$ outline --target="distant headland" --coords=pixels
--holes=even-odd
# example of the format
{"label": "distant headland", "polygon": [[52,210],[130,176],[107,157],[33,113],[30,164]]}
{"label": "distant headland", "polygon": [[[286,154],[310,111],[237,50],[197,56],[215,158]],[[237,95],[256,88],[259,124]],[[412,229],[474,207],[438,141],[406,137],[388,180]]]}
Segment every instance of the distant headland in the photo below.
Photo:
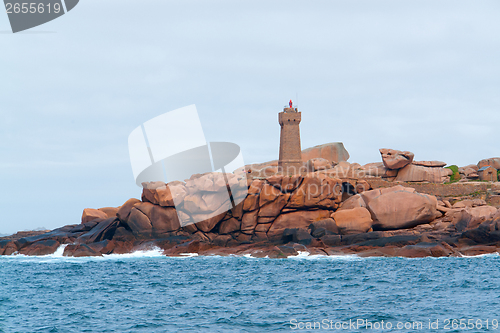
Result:
{"label": "distant headland", "polygon": [[[500,158],[490,158],[479,161],[477,165],[457,166],[438,161],[415,161],[413,152],[380,148],[381,161],[364,165],[346,162],[351,158],[341,142],[335,142],[301,150],[300,129],[301,114],[291,102],[277,117],[281,128],[279,160],[244,166],[231,173],[217,173],[195,174],[183,182],[144,182],[141,200],[132,198],[119,207],[85,208],[80,222],[50,231],[23,232],[0,238],[0,255],[44,255],[53,253],[64,244],[64,256],[100,256],[113,253],[121,254],[158,247],[168,256],[196,253],[203,255],[250,255],[256,257],[284,258],[303,252],[325,255],[355,254],[359,256],[375,256],[432,257],[474,255],[497,252],[500,245],[500,185],[498,181]],[[229,190],[231,202],[243,193],[244,197],[229,209],[221,209],[227,203]],[[245,189],[237,194],[235,188]],[[232,188],[227,184],[240,184]]]}

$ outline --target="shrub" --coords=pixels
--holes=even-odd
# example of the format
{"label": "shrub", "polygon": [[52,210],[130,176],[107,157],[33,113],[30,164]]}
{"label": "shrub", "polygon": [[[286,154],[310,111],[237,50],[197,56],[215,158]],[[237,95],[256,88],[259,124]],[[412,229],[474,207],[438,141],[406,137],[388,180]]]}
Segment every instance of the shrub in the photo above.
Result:
{"label": "shrub", "polygon": [[460,175],[458,170],[458,166],[454,165],[450,165],[452,166],[445,167],[449,169],[454,173],[450,176],[450,182],[456,182],[460,180]]}

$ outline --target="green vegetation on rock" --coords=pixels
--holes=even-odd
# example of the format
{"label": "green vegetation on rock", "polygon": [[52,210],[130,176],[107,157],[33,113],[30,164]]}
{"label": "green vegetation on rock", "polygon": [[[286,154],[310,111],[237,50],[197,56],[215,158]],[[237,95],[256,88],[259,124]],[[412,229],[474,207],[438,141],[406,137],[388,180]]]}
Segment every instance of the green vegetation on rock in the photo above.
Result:
{"label": "green vegetation on rock", "polygon": [[460,175],[458,170],[458,166],[454,165],[450,165],[452,166],[445,167],[449,169],[454,173],[450,176],[450,183],[456,182],[460,180]]}

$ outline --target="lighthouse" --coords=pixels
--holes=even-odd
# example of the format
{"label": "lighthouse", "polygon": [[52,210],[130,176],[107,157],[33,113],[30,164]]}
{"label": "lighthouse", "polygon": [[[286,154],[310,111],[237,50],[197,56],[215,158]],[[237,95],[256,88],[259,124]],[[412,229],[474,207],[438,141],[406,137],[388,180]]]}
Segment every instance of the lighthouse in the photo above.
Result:
{"label": "lighthouse", "polygon": [[281,127],[279,157],[278,166],[281,173],[290,175],[300,173],[300,170],[303,164],[301,153],[300,130],[299,126],[301,119],[301,112],[298,112],[298,109],[293,107],[292,101],[290,99],[289,107],[285,107],[278,115],[278,120]]}

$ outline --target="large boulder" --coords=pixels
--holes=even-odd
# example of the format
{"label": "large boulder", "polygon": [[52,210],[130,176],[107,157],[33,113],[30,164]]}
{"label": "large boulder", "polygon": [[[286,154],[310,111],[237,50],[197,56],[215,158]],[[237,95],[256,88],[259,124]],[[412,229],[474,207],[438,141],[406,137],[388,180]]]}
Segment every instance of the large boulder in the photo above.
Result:
{"label": "large boulder", "polygon": [[140,204],[142,202],[141,201],[135,198],[130,198],[132,199],[127,200],[119,209],[116,214],[117,216],[122,222],[126,223],[129,217],[132,208],[136,205]]}
{"label": "large boulder", "polygon": [[[152,225],[149,217],[153,206],[151,203],[143,203],[136,206],[131,209],[130,215],[127,221],[127,223],[131,230],[134,235],[140,237],[150,238],[152,234]],[[151,205],[151,207],[145,206],[147,205]]]}
{"label": "large boulder", "polygon": [[409,164],[413,161],[414,155],[413,153],[406,151],[402,151],[390,149],[380,149],[381,156],[384,164],[386,168],[393,170],[401,169]]}
{"label": "large boulder", "polygon": [[373,220],[372,220],[370,212],[366,208],[362,207],[358,207],[356,208],[340,210],[335,212],[330,216],[335,220],[335,222],[341,234],[345,235],[349,234],[364,233],[370,230],[372,227]]}
{"label": "large boulder", "polygon": [[498,170],[500,170],[500,157],[498,157],[494,158],[484,159],[478,162],[477,166],[479,169],[486,166],[491,166],[494,168]]}
{"label": "large boulder", "polygon": [[403,229],[415,227],[420,224],[424,224],[430,222],[440,215],[437,211],[437,201],[436,197],[424,194],[414,193],[404,190],[396,190],[387,192],[373,198],[367,203],[367,207],[372,216],[373,222],[373,230],[380,230]]}
{"label": "large boulder", "polygon": [[87,208],[85,209],[84,209],[82,214],[81,223],[83,224],[96,219],[107,219],[108,215],[103,211],[97,209]]}
{"label": "large boulder", "polygon": [[150,223],[151,221],[152,229],[153,233],[157,236],[170,232],[175,231],[180,229],[180,224],[177,213],[176,209],[172,207],[165,207],[154,205],[151,212]]}
{"label": "large boulder", "polygon": [[427,167],[413,164],[409,164],[398,171],[395,181],[412,182],[420,182],[425,181],[433,183],[443,183],[449,180],[449,176],[453,174],[453,171],[447,168],[435,167]]}
{"label": "large boulder", "polygon": [[311,159],[316,158],[322,158],[327,160],[333,162],[337,163],[343,161],[347,161],[350,157],[342,142],[337,142],[335,143],[329,143],[312,147],[302,151],[302,161],[306,162]]}

